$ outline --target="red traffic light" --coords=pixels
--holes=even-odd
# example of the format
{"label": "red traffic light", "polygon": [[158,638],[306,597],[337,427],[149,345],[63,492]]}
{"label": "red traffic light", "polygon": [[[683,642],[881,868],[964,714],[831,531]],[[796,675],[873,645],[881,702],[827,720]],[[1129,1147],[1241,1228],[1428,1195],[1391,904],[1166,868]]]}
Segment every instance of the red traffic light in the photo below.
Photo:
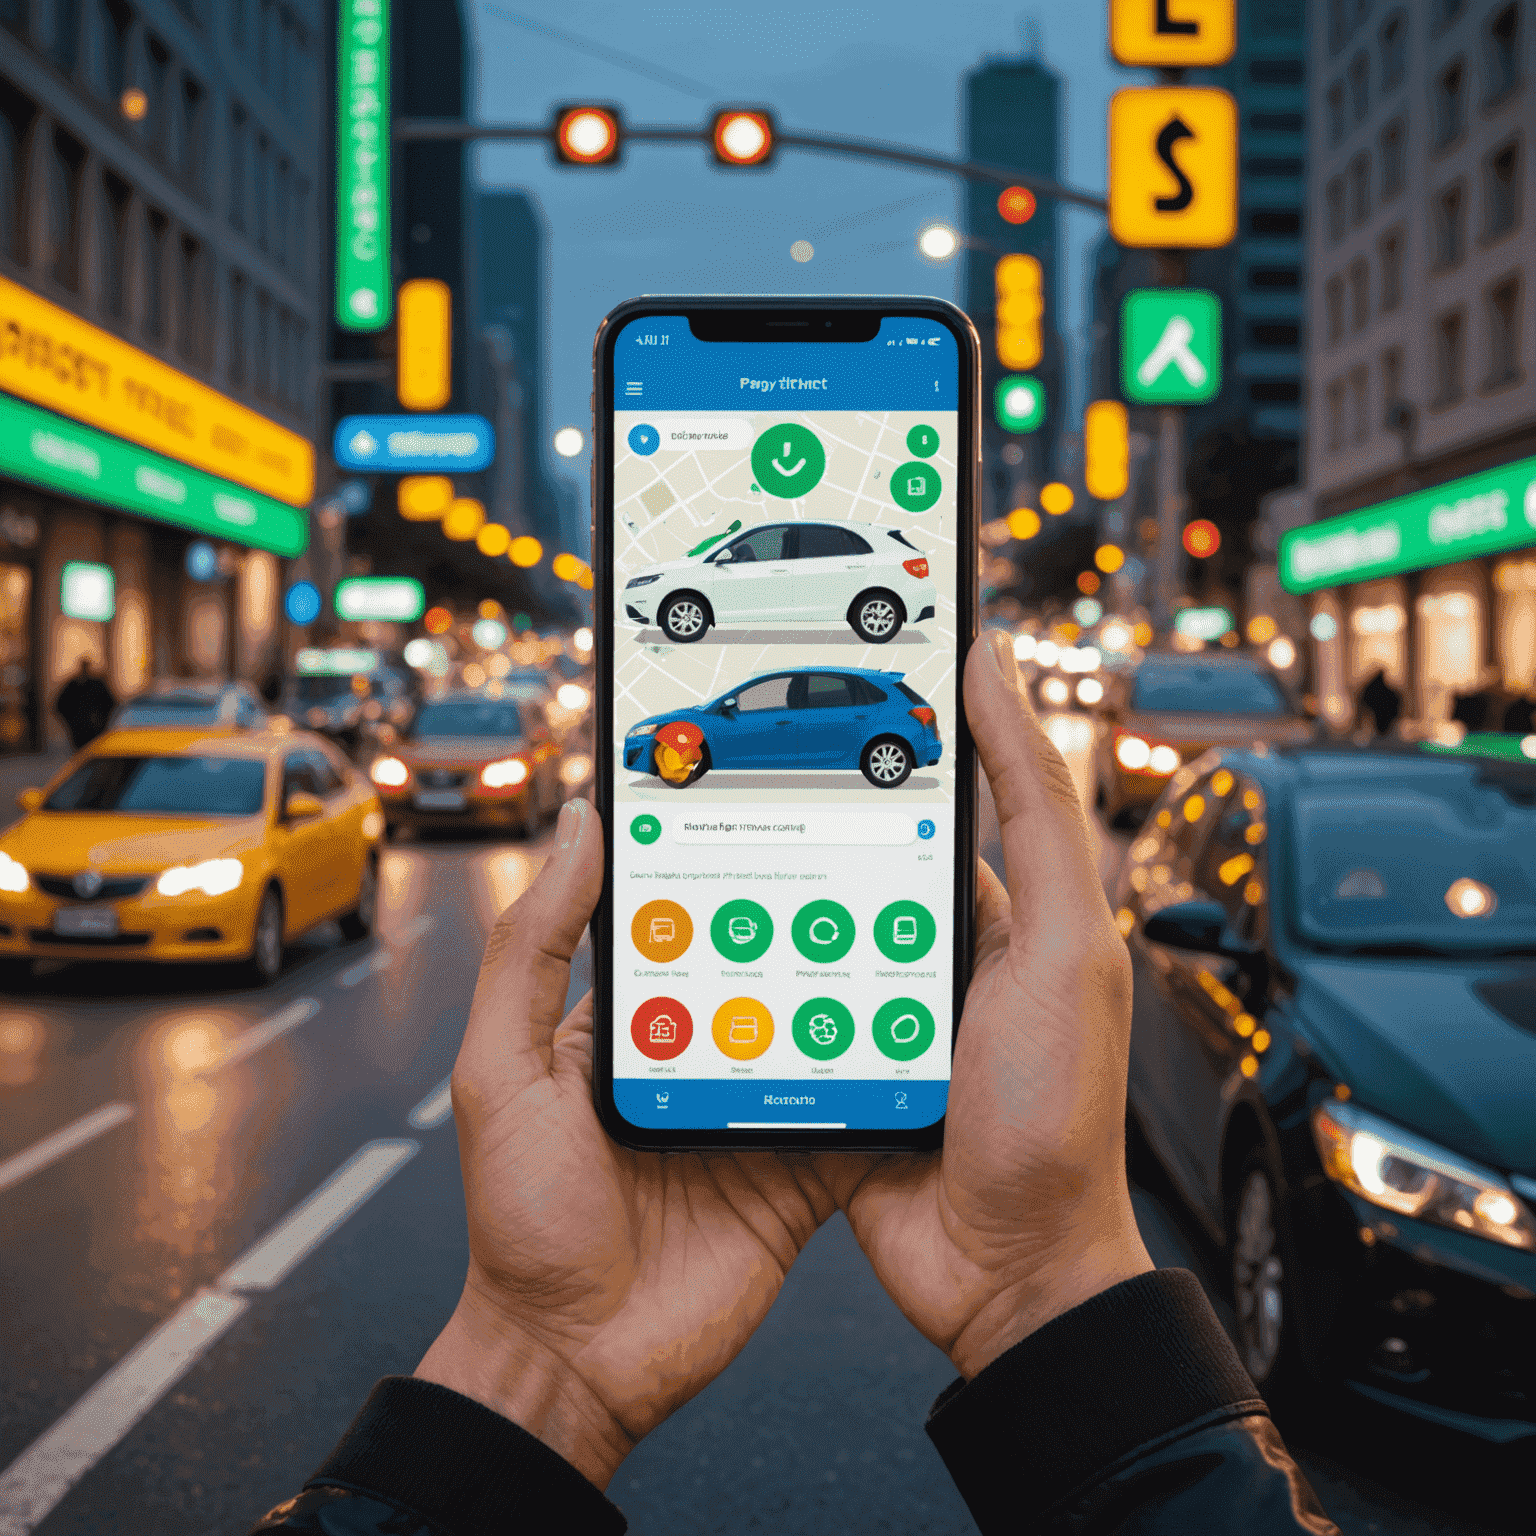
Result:
{"label": "red traffic light", "polygon": [[771,159],[776,149],[776,127],[772,113],[762,107],[721,109],[714,114],[711,141],[714,156],[719,165],[741,167],[763,165]]}
{"label": "red traffic light", "polygon": [[1221,543],[1220,533],[1215,524],[1205,519],[1198,519],[1186,525],[1182,534],[1183,547],[1190,556],[1201,559],[1207,558],[1217,552]]}
{"label": "red traffic light", "polygon": [[1010,224],[1023,224],[1033,216],[1037,207],[1037,200],[1034,194],[1023,186],[1010,186],[1001,193],[998,199],[998,211],[1002,218]]}
{"label": "red traffic light", "polygon": [[617,162],[622,144],[622,125],[617,108],[590,104],[576,104],[558,108],[555,116],[554,145],[557,158],[561,163],[577,165],[608,165]]}

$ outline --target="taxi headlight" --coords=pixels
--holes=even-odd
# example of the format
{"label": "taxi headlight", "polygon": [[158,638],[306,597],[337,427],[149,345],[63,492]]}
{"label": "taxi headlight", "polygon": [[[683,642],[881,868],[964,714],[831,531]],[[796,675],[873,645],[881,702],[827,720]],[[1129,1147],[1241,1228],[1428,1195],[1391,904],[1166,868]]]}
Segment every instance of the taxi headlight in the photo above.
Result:
{"label": "taxi headlight", "polygon": [[376,784],[389,788],[397,788],[405,785],[409,779],[409,771],[405,763],[395,756],[378,758],[370,767],[370,776]]}
{"label": "taxi headlight", "polygon": [[156,890],[158,894],[173,897],[196,891],[209,896],[223,895],[238,888],[243,878],[244,871],[242,862],[236,858],[217,858],[190,865],[175,866],[163,872],[157,881]]}
{"label": "taxi headlight", "polygon": [[29,889],[28,873],[24,866],[7,854],[0,852],[0,891],[12,893],[23,893]]}
{"label": "taxi headlight", "polygon": [[1349,1103],[1327,1099],[1312,1112],[1312,1131],[1327,1176],[1371,1203],[1399,1214],[1483,1237],[1528,1251],[1536,1249],[1536,1220],[1503,1177]]}
{"label": "taxi headlight", "polygon": [[509,758],[490,763],[481,771],[480,780],[483,786],[492,789],[514,787],[524,782],[528,776],[528,765],[520,758]]}

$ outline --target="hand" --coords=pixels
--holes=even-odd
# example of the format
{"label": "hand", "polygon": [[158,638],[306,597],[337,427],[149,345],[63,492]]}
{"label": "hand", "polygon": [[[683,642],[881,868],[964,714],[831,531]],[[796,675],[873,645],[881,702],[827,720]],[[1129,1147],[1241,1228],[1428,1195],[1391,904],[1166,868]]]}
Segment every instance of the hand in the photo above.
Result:
{"label": "hand", "polygon": [[1153,1267],[1134,1223],[1124,1164],[1124,1103],[1130,1028],[1130,963],[1098,881],[1088,827],[1067,768],[1036,720],[1020,681],[1009,637],[993,631],[972,648],[963,680],[966,714],[998,809],[1011,895],[983,862],[979,867],[976,963],[957,1037],[943,1152],[924,1156],[820,1157],[817,1164],[882,1282],[914,1326],[948,1353],[966,1379],[1039,1326],[1110,1286]]}
{"label": "hand", "polygon": [[585,801],[572,801],[560,813],[555,851],[526,893],[501,917],[488,943],[452,1088],[466,1197],[471,1257],[465,1288],[455,1313],[415,1373],[479,1400],[536,1435],[602,1489],[636,1441],[706,1385],[733,1359],[767,1313],[793,1260],[835,1205],[805,1160],[765,1153],[660,1155],[625,1151],[606,1137],[592,1101],[592,1007],[590,993],[561,1021],[572,957],[601,890],[604,840],[598,815]]}

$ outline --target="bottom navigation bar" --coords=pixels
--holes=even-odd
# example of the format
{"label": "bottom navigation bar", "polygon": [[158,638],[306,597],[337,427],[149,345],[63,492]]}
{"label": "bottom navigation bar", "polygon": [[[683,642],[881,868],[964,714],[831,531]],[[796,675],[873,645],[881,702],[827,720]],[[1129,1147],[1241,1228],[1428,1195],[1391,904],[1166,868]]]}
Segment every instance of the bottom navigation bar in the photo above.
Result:
{"label": "bottom navigation bar", "polygon": [[851,1080],[828,1082],[797,1080],[673,1079],[616,1079],[615,1100],[618,1110],[630,1123],[648,1128],[727,1129],[872,1129],[915,1128],[933,1124],[944,1116],[949,1083],[942,1080]]}

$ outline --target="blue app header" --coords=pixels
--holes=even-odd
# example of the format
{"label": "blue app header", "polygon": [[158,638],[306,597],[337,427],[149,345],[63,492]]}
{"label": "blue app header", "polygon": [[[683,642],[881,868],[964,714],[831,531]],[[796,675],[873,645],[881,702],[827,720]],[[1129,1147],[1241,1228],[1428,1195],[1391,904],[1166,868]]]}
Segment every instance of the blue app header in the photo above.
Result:
{"label": "blue app header", "polygon": [[624,327],[614,345],[614,405],[616,410],[704,411],[709,410],[958,410],[958,344],[947,327],[928,319],[883,318],[879,333],[869,342],[709,342],[695,338],[685,316],[654,316],[633,320]]}

